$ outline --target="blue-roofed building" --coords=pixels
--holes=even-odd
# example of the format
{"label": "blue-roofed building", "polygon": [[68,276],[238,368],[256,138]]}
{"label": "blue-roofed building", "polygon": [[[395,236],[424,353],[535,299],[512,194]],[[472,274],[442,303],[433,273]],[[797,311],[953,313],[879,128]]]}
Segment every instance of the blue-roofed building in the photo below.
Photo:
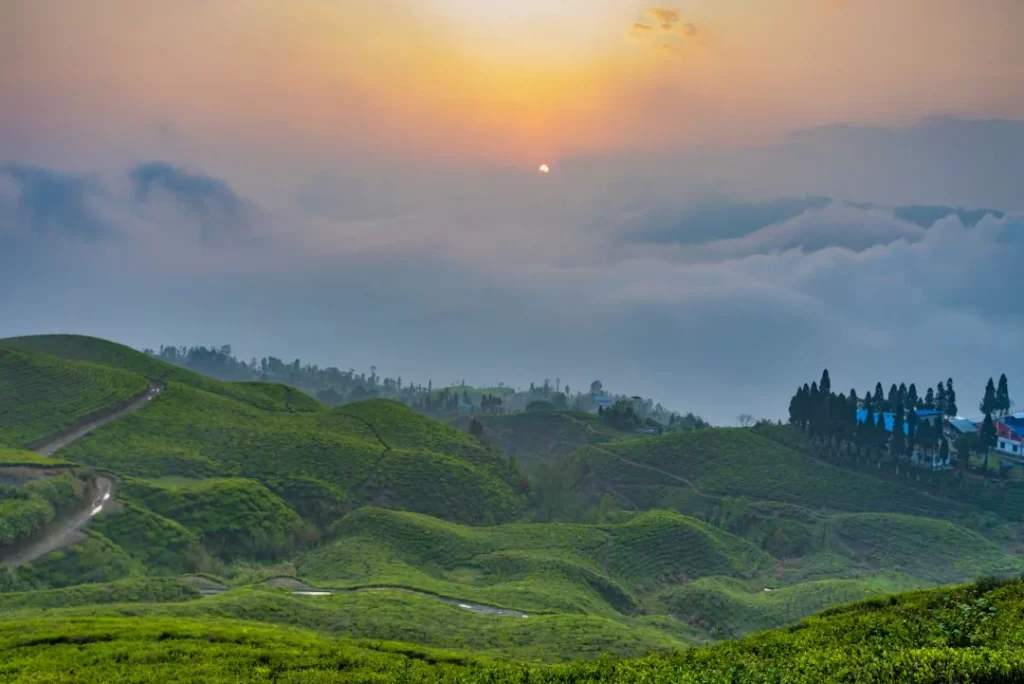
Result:
{"label": "blue-roofed building", "polygon": [[[880,415],[883,415],[885,428],[887,432],[891,433],[893,430],[895,414],[891,412],[886,412]],[[859,409],[857,412],[857,423],[865,423],[867,416],[867,411],[863,409]],[[908,430],[908,426],[904,422],[904,433],[907,434]],[[878,414],[874,414],[874,419],[877,423],[878,417],[877,419]]]}

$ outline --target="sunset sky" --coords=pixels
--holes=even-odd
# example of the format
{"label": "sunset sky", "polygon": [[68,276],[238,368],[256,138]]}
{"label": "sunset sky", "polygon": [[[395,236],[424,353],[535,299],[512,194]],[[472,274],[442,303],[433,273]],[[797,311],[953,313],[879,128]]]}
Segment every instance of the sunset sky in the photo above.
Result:
{"label": "sunset sky", "polygon": [[[602,368],[623,391],[651,393],[679,407],[730,421],[726,400],[665,378],[688,374],[701,384],[744,372],[752,384],[748,412],[778,415],[793,383],[831,363],[846,384],[875,382],[903,368],[931,384],[949,367],[973,384],[989,373],[1023,369],[970,362],[1022,341],[1020,298],[997,313],[957,302],[989,286],[995,259],[1017,259],[998,287],[1020,287],[1024,152],[1024,3],[1019,0],[685,0],[662,4],[615,0],[373,0],[0,0],[0,251],[0,288],[21,287],[25,297],[0,304],[0,335],[68,328],[139,344],[229,342],[245,352],[303,356],[322,363],[388,366],[409,376],[474,376],[518,382],[576,373],[580,387]],[[957,252],[965,257],[965,279],[939,298],[916,261],[901,271],[916,331],[903,311],[878,312],[841,292],[841,276]],[[893,207],[928,204],[1002,210],[991,227],[909,221]],[[986,340],[948,339],[930,362],[898,357],[925,330],[945,330],[965,324]],[[771,339],[764,353],[779,353],[771,371],[727,357],[754,329]],[[779,215],[772,201],[812,196],[833,202]],[[458,338],[495,330],[494,360]],[[119,282],[146,281],[126,294]]]}

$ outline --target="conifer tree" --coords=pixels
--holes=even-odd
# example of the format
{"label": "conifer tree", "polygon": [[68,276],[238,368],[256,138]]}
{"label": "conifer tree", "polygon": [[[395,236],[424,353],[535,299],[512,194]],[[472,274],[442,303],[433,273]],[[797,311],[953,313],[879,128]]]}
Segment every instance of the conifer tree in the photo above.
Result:
{"label": "conifer tree", "polygon": [[887,412],[895,412],[895,408],[899,402],[900,396],[899,390],[895,382],[890,388],[887,399]]}
{"label": "conifer tree", "polygon": [[1008,414],[1012,405],[1009,395],[1007,377],[1004,372],[999,378],[998,387],[996,391],[996,408],[1000,415],[1004,416]]}
{"label": "conifer tree", "polygon": [[936,409],[935,394],[933,388],[929,387],[927,390],[924,400],[924,408],[928,410],[932,410]]}
{"label": "conifer tree", "polygon": [[996,389],[992,378],[988,379],[983,398],[979,405],[979,410],[987,416],[995,412],[998,408],[998,403],[996,397]]}
{"label": "conifer tree", "polygon": [[948,416],[953,417],[957,415],[958,411],[956,400],[956,394],[954,390],[952,378],[948,378],[946,384],[946,394],[945,392],[946,403],[945,414]]}
{"label": "conifer tree", "polygon": [[914,383],[912,383],[907,390],[905,405],[908,409],[916,409],[918,405],[918,395],[916,387]]}
{"label": "conifer tree", "polygon": [[947,400],[945,383],[939,382],[936,388],[936,408],[946,414]]}
{"label": "conifer tree", "polygon": [[884,391],[880,382],[877,382],[874,392],[874,407],[876,412],[883,412],[886,408]]}
{"label": "conifer tree", "polygon": [[897,403],[893,412],[894,416],[892,434],[890,440],[890,451],[892,455],[897,456],[904,454],[907,442],[906,438],[904,413],[902,404]]}
{"label": "conifer tree", "polygon": [[831,386],[829,373],[827,369],[824,369],[821,378],[820,382],[818,386],[820,393],[824,395],[829,395],[831,392]]}
{"label": "conifer tree", "polygon": [[997,433],[991,414],[987,413],[985,416],[982,426],[981,433],[981,442],[987,454],[989,449],[996,447],[997,437]]}

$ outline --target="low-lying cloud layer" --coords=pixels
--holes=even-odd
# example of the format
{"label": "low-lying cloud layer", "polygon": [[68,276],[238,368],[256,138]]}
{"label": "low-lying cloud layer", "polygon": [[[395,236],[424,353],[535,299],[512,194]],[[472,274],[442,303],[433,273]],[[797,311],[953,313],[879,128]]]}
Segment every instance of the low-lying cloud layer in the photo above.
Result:
{"label": "low-lying cloud layer", "polygon": [[[645,196],[616,195],[614,202],[599,201],[604,188],[497,174],[486,179],[436,180],[435,190],[346,216],[347,204],[309,203],[312,189],[298,190],[292,209],[266,209],[208,173],[152,161],[113,176],[70,174],[57,170],[8,165],[0,173],[0,288],[18,294],[0,302],[0,335],[62,330],[98,334],[144,347],[168,343],[231,343],[243,354],[270,353],[341,365],[379,367],[418,380],[521,383],[557,376],[580,388],[597,377],[612,388],[649,395],[725,424],[740,412],[782,418],[791,389],[829,366],[836,387],[865,389],[879,380],[930,383],[951,375],[960,382],[967,407],[990,374],[1023,378],[1024,309],[1018,296],[1024,287],[1024,214],[951,214],[926,225],[917,218],[946,211],[924,207],[892,209],[819,198],[751,204],[718,202],[719,214],[698,203],[661,217],[662,229],[652,231]],[[746,216],[733,233],[694,234],[687,226],[700,214]],[[328,198],[338,178],[328,178],[315,191]]]}

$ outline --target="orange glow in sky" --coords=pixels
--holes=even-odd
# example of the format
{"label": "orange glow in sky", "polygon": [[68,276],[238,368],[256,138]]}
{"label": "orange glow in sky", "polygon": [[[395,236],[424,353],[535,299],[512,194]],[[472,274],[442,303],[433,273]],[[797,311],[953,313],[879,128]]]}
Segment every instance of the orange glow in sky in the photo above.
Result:
{"label": "orange glow in sky", "polygon": [[14,0],[15,36],[0,49],[0,82],[13,106],[6,115],[30,132],[44,123],[117,128],[132,122],[170,121],[198,136],[247,142],[291,135],[314,141],[318,147],[518,164],[582,154],[762,142],[795,129],[832,123],[903,124],[934,114],[1024,118],[1024,61],[1010,33],[1024,22],[1024,4],[1016,0],[986,0],[968,5],[958,0],[736,0],[726,3],[693,0],[649,4],[628,0],[504,1],[448,0],[357,2],[353,0],[225,0],[218,2],[138,3],[126,0],[67,3],[60,0]]}

